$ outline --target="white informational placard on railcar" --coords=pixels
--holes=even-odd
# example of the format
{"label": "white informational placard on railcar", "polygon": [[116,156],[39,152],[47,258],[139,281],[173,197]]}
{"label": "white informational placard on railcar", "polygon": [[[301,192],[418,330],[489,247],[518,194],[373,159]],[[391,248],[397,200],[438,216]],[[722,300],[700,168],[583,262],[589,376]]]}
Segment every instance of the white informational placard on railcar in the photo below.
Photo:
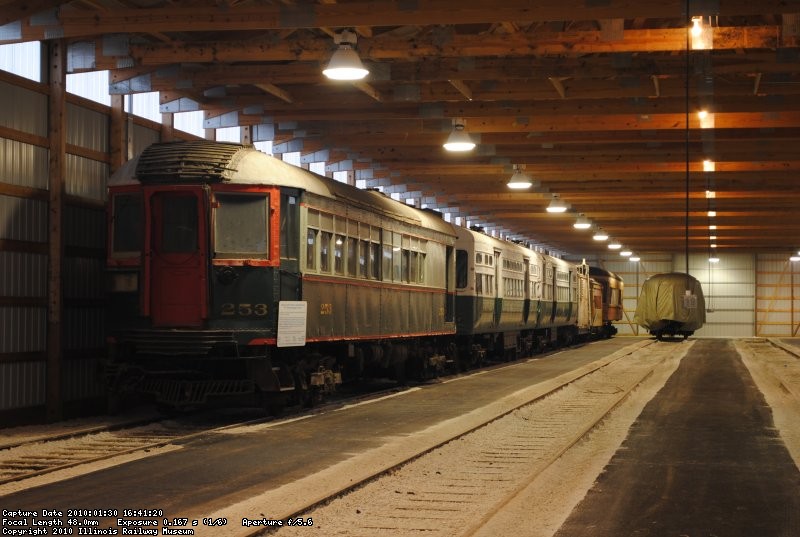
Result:
{"label": "white informational placard on railcar", "polygon": [[307,301],[279,301],[277,343],[277,347],[305,346],[306,341],[307,306]]}

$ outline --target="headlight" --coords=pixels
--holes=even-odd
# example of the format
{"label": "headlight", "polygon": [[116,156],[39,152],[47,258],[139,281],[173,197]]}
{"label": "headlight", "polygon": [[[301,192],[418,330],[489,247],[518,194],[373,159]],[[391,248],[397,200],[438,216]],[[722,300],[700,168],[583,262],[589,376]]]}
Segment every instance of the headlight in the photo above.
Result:
{"label": "headlight", "polygon": [[138,273],[134,272],[126,272],[122,273],[112,273],[110,279],[110,292],[134,292],[138,291]]}

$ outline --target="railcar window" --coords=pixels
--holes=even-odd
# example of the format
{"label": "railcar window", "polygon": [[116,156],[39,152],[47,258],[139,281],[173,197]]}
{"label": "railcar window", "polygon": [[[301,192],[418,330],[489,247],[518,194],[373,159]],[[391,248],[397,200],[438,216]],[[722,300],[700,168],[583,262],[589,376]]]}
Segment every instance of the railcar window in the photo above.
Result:
{"label": "railcar window", "polygon": [[307,233],[306,256],[307,263],[306,268],[310,270],[316,270],[316,238],[318,231],[312,228],[308,228]]}
{"label": "railcar window", "polygon": [[[253,257],[266,258],[268,254],[268,195],[216,193],[217,207],[215,211],[215,249],[216,255],[226,257]],[[193,205],[197,203],[192,200]]]}
{"label": "railcar window", "polygon": [[420,252],[419,255],[419,270],[418,279],[419,283],[424,283],[426,275],[426,267],[427,257],[426,253]]}
{"label": "railcar window", "polygon": [[334,247],[334,270],[335,274],[344,275],[344,248],[345,236],[337,234],[336,237]]}
{"label": "railcar window", "polygon": [[382,269],[383,279],[387,281],[391,281],[392,275],[392,245],[386,243],[382,245]]}
{"label": "railcar window", "polygon": [[299,206],[297,203],[297,198],[294,196],[283,194],[281,198],[280,229],[280,257],[286,259],[297,259],[299,252],[299,246],[297,242],[299,217]]}
{"label": "railcar window", "polygon": [[468,286],[468,253],[464,250],[456,250],[456,287],[462,289]]}
{"label": "railcar window", "polygon": [[483,257],[481,253],[476,253],[475,259],[475,263],[478,264],[482,264],[483,262]]}
{"label": "railcar window", "polygon": [[404,262],[408,263],[407,277],[407,281],[411,283],[417,283],[418,263],[418,256],[417,252],[409,251],[404,249]]}
{"label": "railcar window", "polygon": [[163,226],[161,238],[161,252],[178,253],[197,252],[198,248],[198,225],[197,198],[193,195],[185,196],[164,196],[162,210],[163,218]]}
{"label": "railcar window", "polygon": [[359,256],[358,260],[359,266],[358,275],[360,278],[367,279],[369,276],[369,247],[370,243],[366,240],[361,240],[359,244]]}
{"label": "railcar window", "polygon": [[402,238],[400,234],[394,233],[393,236],[393,245],[392,252],[393,256],[392,261],[392,270],[393,280],[396,282],[400,282],[402,277]]}
{"label": "railcar window", "polygon": [[357,277],[358,243],[358,239],[349,237],[347,239],[347,272],[349,276],[353,277]]}
{"label": "railcar window", "polygon": [[371,271],[371,279],[380,279],[380,251],[381,247],[379,243],[375,242],[371,242],[370,245],[369,260],[369,264]]}
{"label": "railcar window", "polygon": [[483,279],[484,275],[482,274],[476,274],[476,279],[475,277],[476,285],[476,289],[475,287],[476,295],[482,295],[483,293]]}
{"label": "railcar window", "polygon": [[117,253],[137,253],[141,251],[143,233],[142,196],[138,194],[116,194],[113,199],[113,235],[112,252]]}
{"label": "railcar window", "polygon": [[320,271],[323,272],[330,273],[331,269],[331,245],[332,233],[324,231],[320,233]]}

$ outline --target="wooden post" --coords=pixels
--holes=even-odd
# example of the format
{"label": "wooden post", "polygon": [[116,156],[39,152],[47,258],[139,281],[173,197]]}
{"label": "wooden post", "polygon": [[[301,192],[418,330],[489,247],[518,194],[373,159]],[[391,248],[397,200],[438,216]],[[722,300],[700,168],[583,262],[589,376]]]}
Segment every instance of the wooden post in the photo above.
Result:
{"label": "wooden post", "polygon": [[253,126],[240,126],[240,143],[244,145],[253,145]]}
{"label": "wooden post", "polygon": [[63,322],[62,270],[64,245],[63,227],[64,209],[66,133],[66,43],[63,39],[50,42],[48,68],[49,92],[48,112],[49,164],[49,223],[48,300],[46,390],[46,416],[48,421],[57,421],[63,417],[62,380],[63,338]]}
{"label": "wooden post", "polygon": [[110,170],[112,174],[123,165],[128,159],[127,126],[124,109],[124,95],[111,95],[110,138],[109,144],[110,158]]}
{"label": "wooden post", "polygon": [[161,139],[162,142],[169,142],[174,141],[174,113],[162,113],[161,116],[162,116]]}

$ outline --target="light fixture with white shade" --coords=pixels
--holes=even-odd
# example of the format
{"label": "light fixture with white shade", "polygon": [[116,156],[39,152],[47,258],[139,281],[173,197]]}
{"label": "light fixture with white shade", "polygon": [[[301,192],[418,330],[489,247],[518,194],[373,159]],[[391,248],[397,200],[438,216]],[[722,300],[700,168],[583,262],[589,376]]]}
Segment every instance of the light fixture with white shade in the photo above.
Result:
{"label": "light fixture with white shade", "polygon": [[354,48],[357,38],[356,34],[351,31],[345,30],[334,36],[334,41],[339,47],[332,56],[327,66],[323,71],[324,75],[333,80],[339,80],[350,81],[363,79],[369,72],[364,66]]}
{"label": "light fixture with white shade", "polygon": [[620,255],[624,257],[628,257],[632,256],[632,251],[628,250],[622,250],[620,253]]}
{"label": "light fixture with white shade", "polygon": [[588,218],[587,219],[582,213],[576,220],[573,226],[576,229],[588,229],[591,227],[591,223]]}
{"label": "light fixture with white shade", "polygon": [[547,212],[554,213],[562,213],[566,212],[567,208],[565,202],[557,197],[557,195],[553,195],[553,197],[550,203],[546,209]]}
{"label": "light fixture with white shade", "polygon": [[514,167],[514,172],[507,184],[508,188],[520,190],[529,188],[534,184],[530,176],[521,171],[516,164]]}
{"label": "light fixture with white shade", "polygon": [[790,256],[789,260],[792,262],[800,262],[800,254],[796,255],[794,255]]}
{"label": "light fixture with white shade", "polygon": [[719,257],[713,255],[709,257],[708,261],[711,263],[719,263],[720,259]]}
{"label": "light fixture with white shade", "polygon": [[629,261],[634,262],[638,262],[640,261],[640,257],[635,255],[630,257],[629,256]]}
{"label": "light fixture with white shade", "polygon": [[608,248],[612,250],[618,250],[622,248],[622,244],[617,241],[613,240],[608,244]]}
{"label": "light fixture with white shade", "polygon": [[604,241],[608,239],[609,238],[608,234],[601,229],[597,229],[597,230],[593,236],[593,240],[598,241]]}
{"label": "light fixture with white shade", "polygon": [[447,139],[443,146],[448,151],[461,152],[473,150],[476,145],[470,136],[465,130],[465,121],[460,118],[453,119],[453,129]]}

